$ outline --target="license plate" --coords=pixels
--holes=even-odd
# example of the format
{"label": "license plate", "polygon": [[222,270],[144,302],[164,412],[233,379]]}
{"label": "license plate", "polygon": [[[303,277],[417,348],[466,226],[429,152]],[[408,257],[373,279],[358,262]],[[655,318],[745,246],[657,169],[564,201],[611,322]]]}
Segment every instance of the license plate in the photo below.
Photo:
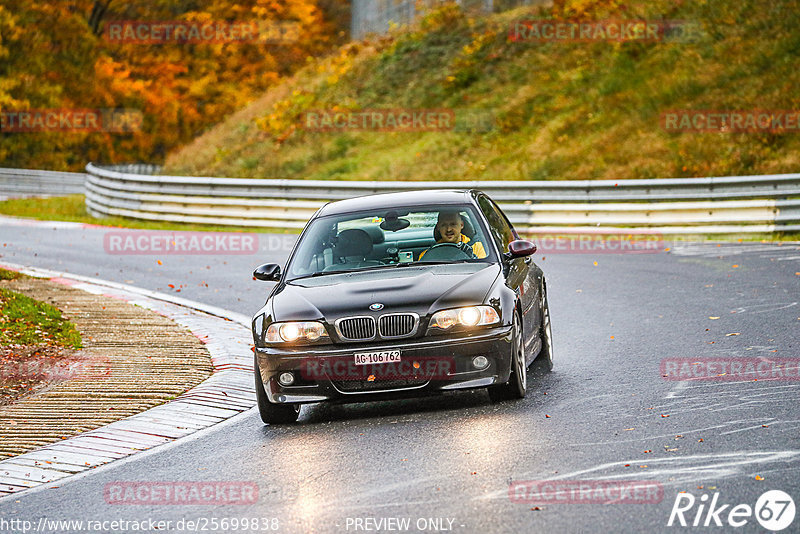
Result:
{"label": "license plate", "polygon": [[356,365],[380,364],[383,363],[400,362],[400,350],[393,350],[391,351],[381,351],[375,352],[355,353],[354,356]]}

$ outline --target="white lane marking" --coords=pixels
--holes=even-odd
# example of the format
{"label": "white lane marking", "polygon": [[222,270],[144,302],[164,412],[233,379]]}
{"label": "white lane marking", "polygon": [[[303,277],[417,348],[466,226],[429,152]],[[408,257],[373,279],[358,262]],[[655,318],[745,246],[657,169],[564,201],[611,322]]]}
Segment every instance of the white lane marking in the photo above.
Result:
{"label": "white lane marking", "polygon": [[773,425],[781,422],[776,420],[772,420],[770,421],[765,421],[762,425],[758,425],[747,427],[740,429],[723,432],[719,434],[719,436],[732,434],[750,430],[759,429],[763,427],[763,425]]}
{"label": "white lane marking", "polygon": [[665,399],[681,398],[683,391],[689,387],[687,381],[682,381],[677,383],[672,390],[665,395]]}
{"label": "white lane marking", "polygon": [[35,227],[44,228],[67,229],[80,229],[94,227],[94,225],[83,223],[63,221],[45,221],[0,215],[0,225],[15,227]]}
{"label": "white lane marking", "polygon": [[749,424],[763,421],[760,419],[748,419],[746,420],[739,420],[731,421],[712,426],[686,430],[680,430],[664,434],[652,435],[644,436],[639,438],[623,439],[618,439],[596,442],[584,442],[568,444],[572,447],[587,446],[608,445],[622,443],[632,443],[655,439],[668,438],[673,438],[679,434],[684,435],[701,433],[713,430],[722,429],[737,424]]}
{"label": "white lane marking", "polygon": [[[559,474],[532,475],[526,474],[515,480],[624,480],[629,479],[640,480],[646,477],[650,480],[660,480],[665,485],[675,485],[700,479],[717,479],[751,473],[754,465],[763,470],[766,464],[792,461],[800,457],[800,451],[788,450],[781,451],[745,452],[684,456],[651,459],[647,460],[648,469],[632,469],[624,465],[639,465],[644,462],[639,458],[606,463],[595,467]],[[508,488],[472,498],[476,500],[486,500],[509,499]],[[779,471],[796,470],[798,466],[782,467]],[[608,473],[623,469],[623,473]]]}
{"label": "white lane marking", "polygon": [[760,244],[744,245],[736,245],[725,243],[718,246],[715,244],[693,244],[677,245],[672,248],[671,253],[681,256],[695,256],[712,258],[717,257],[725,257],[737,255],[744,255],[768,252],[773,254],[761,254],[760,257],[765,258],[775,255],[779,256],[783,254],[794,253],[800,249],[795,242],[783,242],[783,245],[773,244],[764,245]]}
{"label": "white lane marking", "polygon": [[[709,387],[717,388],[729,385],[737,385],[746,383],[755,384],[752,380],[748,381],[717,381],[705,383],[701,383],[700,385],[688,385],[685,389],[699,389]],[[774,389],[795,388],[800,387],[799,385],[791,384],[775,386],[760,386],[758,390],[765,389]]]}
{"label": "white lane marking", "polygon": [[730,314],[755,313],[764,313],[776,311],[789,308],[798,305],[797,301],[786,303],[773,303],[759,304],[743,307],[738,307],[730,311]]}

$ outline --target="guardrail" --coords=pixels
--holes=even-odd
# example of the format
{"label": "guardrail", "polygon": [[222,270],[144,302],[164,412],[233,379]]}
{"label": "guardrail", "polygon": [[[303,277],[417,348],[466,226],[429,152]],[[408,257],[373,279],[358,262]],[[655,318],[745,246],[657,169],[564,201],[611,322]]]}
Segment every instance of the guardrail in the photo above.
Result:
{"label": "guardrail", "polygon": [[84,182],[86,175],[82,173],[20,169],[0,168],[0,197],[12,198],[17,197],[40,197],[59,196],[84,193]]}
{"label": "guardrail", "polygon": [[139,219],[234,226],[299,229],[324,202],[376,193],[425,189],[481,189],[497,201],[522,233],[659,233],[664,234],[753,233],[800,231],[800,174],[733,177],[608,181],[526,181],[392,182],[249,179],[231,178],[156,176],[156,166],[121,166],[104,168],[88,164],[85,194],[87,210],[94,216],[119,216]]}

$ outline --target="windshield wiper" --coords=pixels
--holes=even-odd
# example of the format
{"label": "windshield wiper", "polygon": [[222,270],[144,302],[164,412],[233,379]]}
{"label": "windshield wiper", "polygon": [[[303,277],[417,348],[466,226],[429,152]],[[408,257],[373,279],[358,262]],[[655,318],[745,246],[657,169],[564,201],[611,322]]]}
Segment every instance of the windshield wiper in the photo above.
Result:
{"label": "windshield wiper", "polygon": [[320,271],[305,275],[294,278],[291,281],[322,276],[327,275],[348,273],[357,272],[357,270],[333,270],[329,271]]}
{"label": "windshield wiper", "polygon": [[433,260],[427,261],[429,260],[418,260],[417,264],[446,264],[469,263],[477,263],[480,259],[468,259],[446,260]]}

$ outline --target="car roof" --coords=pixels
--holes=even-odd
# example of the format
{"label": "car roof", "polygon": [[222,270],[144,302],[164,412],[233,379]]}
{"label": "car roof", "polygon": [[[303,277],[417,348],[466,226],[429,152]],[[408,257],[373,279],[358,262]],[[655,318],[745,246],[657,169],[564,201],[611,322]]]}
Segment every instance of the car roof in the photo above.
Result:
{"label": "car roof", "polygon": [[452,204],[472,204],[471,198],[476,192],[472,190],[417,190],[409,191],[368,195],[329,203],[320,209],[316,216],[337,215],[373,209],[389,209],[408,206]]}

